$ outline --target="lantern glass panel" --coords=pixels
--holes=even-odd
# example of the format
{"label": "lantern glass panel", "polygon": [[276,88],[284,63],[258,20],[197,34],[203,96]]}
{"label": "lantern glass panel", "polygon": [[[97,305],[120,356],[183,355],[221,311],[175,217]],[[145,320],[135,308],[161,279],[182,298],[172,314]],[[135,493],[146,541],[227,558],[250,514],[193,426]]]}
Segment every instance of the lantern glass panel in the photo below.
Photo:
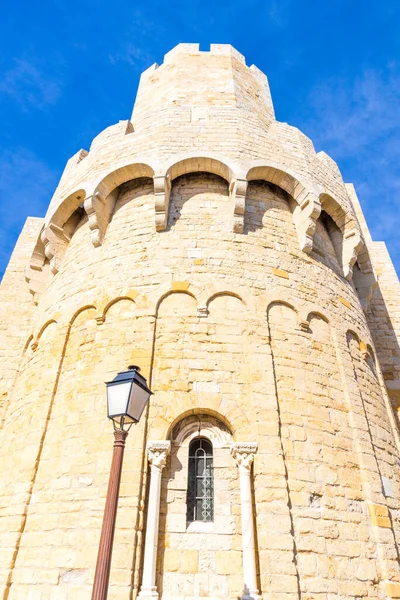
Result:
{"label": "lantern glass panel", "polygon": [[129,402],[127,410],[127,417],[134,421],[138,422],[146,405],[150,395],[149,391],[144,389],[135,382],[134,381],[130,395]]}
{"label": "lantern glass panel", "polygon": [[119,383],[112,385],[108,385],[107,389],[108,409],[108,416],[111,418],[117,415],[125,415],[126,413],[128,403],[132,384],[132,381],[126,381],[128,382]]}

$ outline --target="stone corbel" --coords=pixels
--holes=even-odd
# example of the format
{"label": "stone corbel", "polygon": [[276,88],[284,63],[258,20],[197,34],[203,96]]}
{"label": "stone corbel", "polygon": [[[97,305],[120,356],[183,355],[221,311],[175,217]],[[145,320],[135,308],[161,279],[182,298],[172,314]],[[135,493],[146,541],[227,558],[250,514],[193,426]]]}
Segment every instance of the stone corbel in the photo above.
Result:
{"label": "stone corbel", "polygon": [[310,322],[307,320],[300,320],[298,324],[299,325],[299,329],[304,332],[309,332],[310,330]]}
{"label": "stone corbel", "polygon": [[156,231],[163,231],[167,228],[169,203],[171,186],[169,177],[164,175],[159,176],[154,176],[153,180],[154,182],[155,208],[155,221]]}
{"label": "stone corbel", "polygon": [[36,245],[31,257],[29,265],[30,268],[37,271],[41,271],[44,265],[45,261],[44,246],[40,243],[40,239],[37,245]]}
{"label": "stone corbel", "polygon": [[298,203],[293,212],[293,218],[299,239],[300,249],[308,254],[310,254],[313,248],[313,240],[316,228],[316,223],[321,211],[321,205],[319,199],[316,195],[306,191],[304,198],[298,199]]}
{"label": "stone corbel", "polygon": [[344,277],[349,281],[351,281],[353,276],[353,267],[357,259],[359,252],[363,249],[364,245],[363,241],[359,233],[354,229],[353,229],[343,235],[343,269]]}
{"label": "stone corbel", "polygon": [[248,181],[245,179],[237,178],[231,185],[230,191],[234,204],[233,229],[234,233],[243,233],[244,227],[245,201],[247,189]]}
{"label": "stone corbel", "polygon": [[66,234],[63,228],[53,223],[50,223],[41,234],[41,239],[44,245],[44,252],[50,263],[50,269],[53,274],[56,274],[59,270],[60,264],[71,237]]}
{"label": "stone corbel", "polygon": [[209,314],[208,307],[206,306],[198,306],[197,309],[197,317],[202,318],[207,318]]}
{"label": "stone corbel", "polygon": [[367,343],[363,341],[360,341],[360,351],[362,356],[365,361],[367,361],[370,359],[371,355],[369,348]]}
{"label": "stone corbel", "polygon": [[33,296],[34,302],[36,305],[38,302],[38,295],[44,291],[46,286],[45,275],[43,270],[46,258],[44,251],[44,247],[39,236],[39,239],[35,247],[28,265],[25,271],[25,278],[28,284],[30,292]]}
{"label": "stone corbel", "polygon": [[42,269],[34,269],[30,266],[27,266],[25,273],[25,278],[28,284],[29,290],[33,297],[34,304],[38,305],[38,296],[45,291],[46,287],[46,275]]}
{"label": "stone corbel", "polygon": [[91,240],[94,247],[98,247],[102,244],[115,202],[115,197],[112,193],[106,198],[97,191],[85,199],[84,204],[84,209],[88,217],[88,222],[91,235]]}

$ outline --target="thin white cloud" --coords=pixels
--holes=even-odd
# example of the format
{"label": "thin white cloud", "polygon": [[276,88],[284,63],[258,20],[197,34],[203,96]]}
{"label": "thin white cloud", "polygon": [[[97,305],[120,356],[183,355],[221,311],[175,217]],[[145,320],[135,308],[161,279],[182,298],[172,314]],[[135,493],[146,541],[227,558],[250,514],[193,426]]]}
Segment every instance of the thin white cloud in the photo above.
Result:
{"label": "thin white cloud", "polygon": [[0,94],[7,96],[19,104],[26,110],[30,107],[41,109],[56,102],[61,94],[61,85],[59,80],[49,78],[34,62],[25,58],[15,58],[13,66],[0,75]]}
{"label": "thin white cloud", "polygon": [[308,102],[311,109],[307,117],[299,126],[310,136],[318,150],[324,150],[336,160],[346,180],[354,183],[365,213],[374,240],[386,241],[398,271],[400,271],[400,243],[398,232],[400,221],[400,72],[395,64],[391,64],[383,71],[367,69],[354,82],[344,78],[323,82],[311,90]]}
{"label": "thin white cloud", "polygon": [[57,174],[45,163],[28,150],[21,148],[14,151],[5,151],[0,154],[0,277],[7,264],[17,237],[22,228],[27,216],[44,216],[52,194],[57,184]]}
{"label": "thin white cloud", "polygon": [[146,68],[156,61],[152,50],[155,46],[154,40],[159,40],[165,33],[164,28],[159,24],[149,19],[140,11],[136,11],[131,22],[125,31],[121,33],[119,46],[113,53],[109,54],[109,61],[113,64],[120,62],[126,62],[131,65],[140,68]]}
{"label": "thin white cloud", "polygon": [[146,51],[141,47],[131,42],[125,43],[120,51],[109,55],[109,61],[113,64],[120,62],[126,62],[130,65],[140,68],[144,65],[148,65],[154,62],[151,54]]}
{"label": "thin white cloud", "polygon": [[284,3],[278,0],[272,0],[267,4],[265,6],[265,10],[268,21],[278,28],[283,28],[287,23],[289,16],[290,18],[291,2],[288,1]]}
{"label": "thin white cloud", "polygon": [[318,136],[321,142],[333,148],[337,156],[347,157],[349,153],[356,150],[363,151],[365,147],[388,136],[390,141],[394,131],[400,129],[400,77],[393,73],[381,73],[371,70],[366,70],[354,83],[344,79],[333,79],[314,88],[310,95],[310,102],[315,114],[308,124],[318,129]]}

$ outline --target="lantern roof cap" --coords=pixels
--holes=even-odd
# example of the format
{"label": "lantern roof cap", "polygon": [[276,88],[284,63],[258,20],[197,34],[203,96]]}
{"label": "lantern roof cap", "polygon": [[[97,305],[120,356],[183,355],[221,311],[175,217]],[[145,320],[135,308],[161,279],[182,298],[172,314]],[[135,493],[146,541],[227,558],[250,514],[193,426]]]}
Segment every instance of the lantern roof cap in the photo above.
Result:
{"label": "lantern roof cap", "polygon": [[150,391],[147,384],[147,380],[139,372],[141,368],[135,365],[130,365],[126,370],[119,372],[116,376],[112,381],[106,382],[107,385],[111,385],[133,380],[141,387],[146,390]]}

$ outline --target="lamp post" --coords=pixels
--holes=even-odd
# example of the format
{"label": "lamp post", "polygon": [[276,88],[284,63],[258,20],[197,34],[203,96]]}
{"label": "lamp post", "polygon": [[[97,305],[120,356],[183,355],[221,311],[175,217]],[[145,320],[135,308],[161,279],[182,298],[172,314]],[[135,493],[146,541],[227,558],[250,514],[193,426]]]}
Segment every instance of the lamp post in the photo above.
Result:
{"label": "lamp post", "polygon": [[113,421],[115,440],[105,508],[95,573],[92,595],[92,600],[106,600],[107,596],[117,509],[123,457],[126,437],[132,424],[138,422],[152,393],[147,386],[146,379],[139,374],[140,368],[136,366],[129,366],[127,371],[120,372],[111,382],[106,383],[107,389],[107,400],[108,418]]}

